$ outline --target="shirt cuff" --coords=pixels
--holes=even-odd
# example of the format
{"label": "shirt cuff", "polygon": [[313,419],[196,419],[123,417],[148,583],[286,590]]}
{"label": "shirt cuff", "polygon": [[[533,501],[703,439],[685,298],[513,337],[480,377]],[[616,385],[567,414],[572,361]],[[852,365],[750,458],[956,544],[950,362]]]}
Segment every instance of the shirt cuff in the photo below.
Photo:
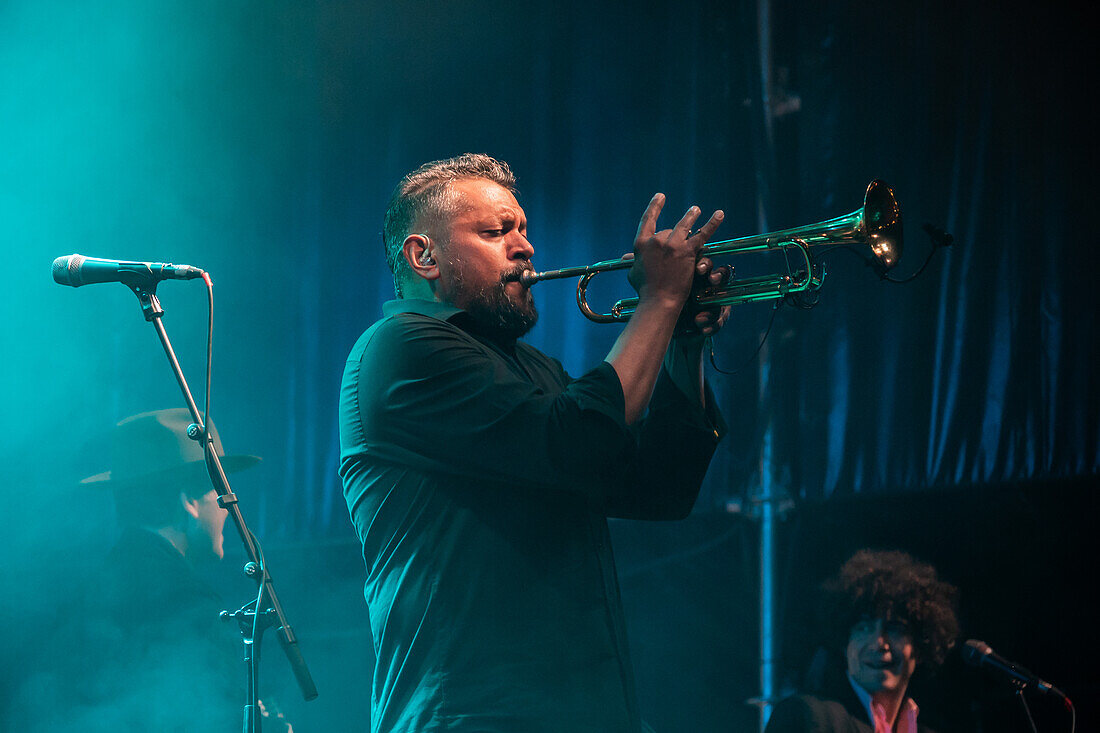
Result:
{"label": "shirt cuff", "polygon": [[625,419],[625,397],[621,382],[613,366],[604,360],[598,365],[569,384],[568,388],[580,409],[584,411],[596,411],[613,420],[625,431],[627,427]]}

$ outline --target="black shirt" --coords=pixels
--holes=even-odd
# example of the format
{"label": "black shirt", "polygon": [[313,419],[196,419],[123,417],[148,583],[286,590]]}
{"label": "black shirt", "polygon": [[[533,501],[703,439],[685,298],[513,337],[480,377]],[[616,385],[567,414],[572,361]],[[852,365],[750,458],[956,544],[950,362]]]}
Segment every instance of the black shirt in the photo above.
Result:
{"label": "black shirt", "polygon": [[385,317],[361,336],[347,360],[340,401],[341,473],[350,514],[362,542],[367,574],[365,586],[377,659],[372,698],[372,731],[638,731],[640,723],[606,516],[658,519],[681,518],[689,514],[723,426],[717,414],[692,403],[662,371],[646,419],[627,427],[622,388],[614,369],[605,362],[575,381],[551,358],[524,343],[500,343],[478,332],[464,311],[423,300],[400,300],[384,304]]}

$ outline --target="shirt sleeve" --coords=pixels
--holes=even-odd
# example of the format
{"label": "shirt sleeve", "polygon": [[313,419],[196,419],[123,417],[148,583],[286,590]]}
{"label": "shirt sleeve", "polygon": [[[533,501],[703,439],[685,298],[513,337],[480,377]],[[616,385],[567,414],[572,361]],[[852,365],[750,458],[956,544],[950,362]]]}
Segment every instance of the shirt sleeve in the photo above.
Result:
{"label": "shirt sleeve", "polygon": [[714,394],[705,386],[703,407],[690,399],[677,387],[668,373],[662,368],[646,415],[635,431],[636,447],[631,465],[623,467],[627,484],[620,487],[610,498],[607,508],[608,516],[635,519],[678,519],[686,517],[693,508],[714,451],[726,431],[725,423],[714,406]]}

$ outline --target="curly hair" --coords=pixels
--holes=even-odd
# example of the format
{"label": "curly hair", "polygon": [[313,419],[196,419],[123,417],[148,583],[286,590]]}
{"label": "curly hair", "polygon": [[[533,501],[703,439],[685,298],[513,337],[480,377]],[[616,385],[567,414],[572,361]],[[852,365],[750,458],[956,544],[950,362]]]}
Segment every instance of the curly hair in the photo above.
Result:
{"label": "curly hair", "polygon": [[893,620],[905,623],[913,640],[918,663],[942,664],[958,633],[958,623],[955,611],[956,587],[939,579],[933,566],[918,561],[906,553],[897,551],[874,551],[865,549],[857,552],[840,568],[838,574],[823,584],[830,631],[841,648],[846,645],[852,626],[862,618]]}
{"label": "curly hair", "polygon": [[395,291],[398,298],[402,297],[402,282],[411,271],[403,257],[403,244],[415,225],[433,224],[443,219],[451,210],[453,203],[448,195],[449,185],[459,179],[482,178],[495,182],[515,194],[515,177],[507,163],[495,159],[488,155],[467,153],[455,157],[426,163],[404,176],[392,193],[384,218],[382,237],[388,264],[394,275]]}

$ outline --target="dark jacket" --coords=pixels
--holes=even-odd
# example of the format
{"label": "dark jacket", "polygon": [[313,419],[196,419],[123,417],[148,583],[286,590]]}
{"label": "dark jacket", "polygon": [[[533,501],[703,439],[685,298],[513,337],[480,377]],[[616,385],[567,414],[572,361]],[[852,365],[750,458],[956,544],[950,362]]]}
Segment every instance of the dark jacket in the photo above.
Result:
{"label": "dark jacket", "polygon": [[113,547],[100,572],[87,580],[85,600],[73,651],[74,663],[82,667],[74,675],[73,709],[69,711],[72,730],[157,731],[239,730],[243,720],[245,677],[240,638],[236,628],[218,618],[224,607],[217,593],[194,570],[188,561],[160,534],[129,527]]}
{"label": "dark jacket", "polygon": [[[850,685],[846,685],[842,689],[838,684],[836,700],[806,695],[800,695],[788,698],[776,705],[764,733],[874,733],[866,710]],[[936,733],[922,724],[918,715],[918,729],[920,733]]]}

